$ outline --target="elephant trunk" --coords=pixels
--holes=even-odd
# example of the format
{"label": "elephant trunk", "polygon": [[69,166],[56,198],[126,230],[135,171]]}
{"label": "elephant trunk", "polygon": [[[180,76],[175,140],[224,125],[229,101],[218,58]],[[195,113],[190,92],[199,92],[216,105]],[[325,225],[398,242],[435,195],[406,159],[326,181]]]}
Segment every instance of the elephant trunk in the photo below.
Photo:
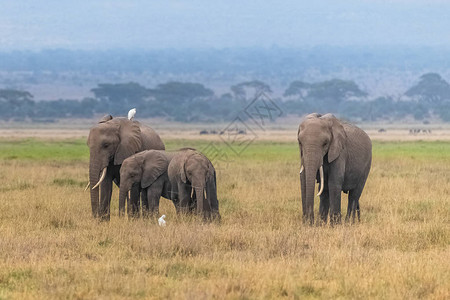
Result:
{"label": "elephant trunk", "polygon": [[204,220],[209,219],[210,219],[211,215],[211,208],[208,201],[206,192],[205,191],[205,186],[203,185],[198,185],[194,186],[197,203],[197,214],[203,216]]}
{"label": "elephant trunk", "polygon": [[203,186],[193,186],[192,192],[191,195],[191,200],[192,202],[192,197],[195,191],[196,198],[197,202],[197,214],[202,214],[204,210],[204,190]]}
{"label": "elephant trunk", "polygon": [[[97,163],[91,158],[90,160],[89,177],[90,186],[93,187],[96,185],[99,179],[100,171],[100,165]],[[99,188],[94,188],[96,189],[90,189],[91,206],[92,210],[92,214],[94,218],[98,217],[99,201]]]}
{"label": "elephant trunk", "polygon": [[305,195],[302,195],[302,202],[304,203],[303,208],[303,217],[305,222],[309,221],[310,225],[314,225],[314,194],[316,178],[317,173],[319,169],[322,165],[322,158],[320,157],[311,159],[305,159],[304,167],[305,177],[305,189],[302,189],[302,191],[305,190]]}

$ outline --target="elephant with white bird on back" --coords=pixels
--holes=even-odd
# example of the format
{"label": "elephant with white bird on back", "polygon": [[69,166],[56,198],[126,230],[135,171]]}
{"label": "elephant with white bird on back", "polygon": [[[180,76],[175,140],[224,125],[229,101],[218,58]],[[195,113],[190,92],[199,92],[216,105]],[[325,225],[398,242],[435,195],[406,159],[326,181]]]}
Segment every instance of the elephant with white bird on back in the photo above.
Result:
{"label": "elephant with white bird on back", "polygon": [[[114,118],[110,115],[107,115],[100,120],[98,124],[91,128],[87,141],[90,152],[89,173],[89,184],[92,188],[90,191],[92,213],[94,217],[98,217],[104,220],[110,220],[110,204],[112,192],[112,184],[113,180],[118,186],[120,183],[120,169],[123,161],[132,155],[141,151],[151,149],[164,150],[165,146],[158,134],[153,129],[134,120],[130,120],[126,118]],[[136,188],[131,191],[131,198],[128,203],[128,214],[135,217],[139,215],[139,189]],[[148,208],[148,203],[143,203],[143,214]],[[99,193],[101,190],[100,198],[99,202]]]}

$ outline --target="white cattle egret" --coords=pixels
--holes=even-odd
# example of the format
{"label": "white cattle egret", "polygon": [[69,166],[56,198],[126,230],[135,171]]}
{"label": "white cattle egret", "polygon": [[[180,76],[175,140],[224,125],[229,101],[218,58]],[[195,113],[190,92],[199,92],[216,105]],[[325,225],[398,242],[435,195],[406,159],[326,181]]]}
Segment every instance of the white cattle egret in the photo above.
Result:
{"label": "white cattle egret", "polygon": [[158,222],[159,226],[164,227],[166,226],[166,222],[165,219],[166,215],[162,215],[158,220]]}
{"label": "white cattle egret", "polygon": [[136,108],[131,109],[128,113],[128,119],[131,120],[133,119],[136,113]]}

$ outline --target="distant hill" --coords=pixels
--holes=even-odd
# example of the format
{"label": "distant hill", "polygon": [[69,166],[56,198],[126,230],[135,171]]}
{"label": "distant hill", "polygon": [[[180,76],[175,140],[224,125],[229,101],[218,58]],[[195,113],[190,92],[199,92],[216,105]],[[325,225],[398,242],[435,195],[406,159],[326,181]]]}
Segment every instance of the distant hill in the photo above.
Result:
{"label": "distant hill", "polygon": [[239,73],[252,73],[256,75],[273,76],[302,75],[306,70],[315,69],[321,72],[335,72],[344,68],[351,69],[377,70],[382,69],[416,71],[414,70],[433,69],[440,71],[450,68],[450,48],[428,47],[347,47],[318,46],[301,48],[282,48],[278,47],[264,48],[241,48],[207,49],[202,50],[194,49],[134,50],[82,51],[59,49],[36,51],[22,51],[0,52],[0,71],[52,71],[56,72],[69,71],[98,72],[151,72],[155,74],[168,73],[196,73],[200,72],[210,74],[220,73],[224,75]]}
{"label": "distant hill", "polygon": [[83,51],[60,49],[37,51],[20,51],[0,52],[0,88],[24,89],[32,92],[36,100],[91,97],[90,89],[100,82],[123,83],[132,81],[148,86],[152,86],[169,81],[198,82],[205,84],[219,94],[230,92],[229,87],[243,81],[259,80],[269,83],[275,95],[280,96],[292,81],[297,80],[311,82],[317,82],[337,78],[354,81],[370,94],[375,96],[396,95],[401,94],[414,83],[420,75],[429,72],[438,72],[445,78],[450,78],[450,48],[404,47],[345,47],[320,46],[316,47],[292,48],[271,47],[267,48],[257,48],[193,49],[136,50]]}

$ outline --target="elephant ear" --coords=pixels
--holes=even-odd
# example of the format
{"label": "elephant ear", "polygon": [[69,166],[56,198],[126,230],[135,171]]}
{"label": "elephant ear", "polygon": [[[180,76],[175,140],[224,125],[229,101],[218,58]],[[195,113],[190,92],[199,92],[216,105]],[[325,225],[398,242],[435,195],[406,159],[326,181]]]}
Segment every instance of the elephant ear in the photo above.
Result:
{"label": "elephant ear", "polygon": [[186,158],[182,164],[180,171],[180,176],[183,183],[186,183],[187,181],[185,168]]}
{"label": "elephant ear", "polygon": [[185,183],[187,182],[186,171],[186,164],[188,160],[191,156],[195,154],[195,153],[192,149],[188,148],[183,148],[185,151],[183,158],[183,159],[180,170],[180,176],[183,183]]}
{"label": "elephant ear", "polygon": [[114,118],[109,114],[108,114],[104,116],[99,120],[98,124],[99,123],[104,123]]}
{"label": "elephant ear", "polygon": [[345,143],[346,139],[346,134],[344,129],[341,123],[334,115],[330,114],[325,114],[322,118],[327,120],[329,122],[330,130],[332,134],[332,138],[330,144],[328,152],[328,162],[330,163],[337,159],[344,148]]}
{"label": "elephant ear", "polygon": [[132,122],[128,120],[121,120],[119,131],[119,135],[120,141],[115,154],[114,159],[114,164],[118,165],[122,164],[123,160],[140,151],[142,146],[141,136],[141,132],[138,123]]}
{"label": "elephant ear", "polygon": [[215,178],[215,171],[214,167],[210,161],[208,159],[208,170],[207,177],[210,178]]}
{"label": "elephant ear", "polygon": [[142,169],[142,173],[141,188],[147,188],[153,183],[162,175],[166,172],[168,168],[169,162],[165,155],[157,151],[150,150],[145,156],[142,166],[143,170]]}

